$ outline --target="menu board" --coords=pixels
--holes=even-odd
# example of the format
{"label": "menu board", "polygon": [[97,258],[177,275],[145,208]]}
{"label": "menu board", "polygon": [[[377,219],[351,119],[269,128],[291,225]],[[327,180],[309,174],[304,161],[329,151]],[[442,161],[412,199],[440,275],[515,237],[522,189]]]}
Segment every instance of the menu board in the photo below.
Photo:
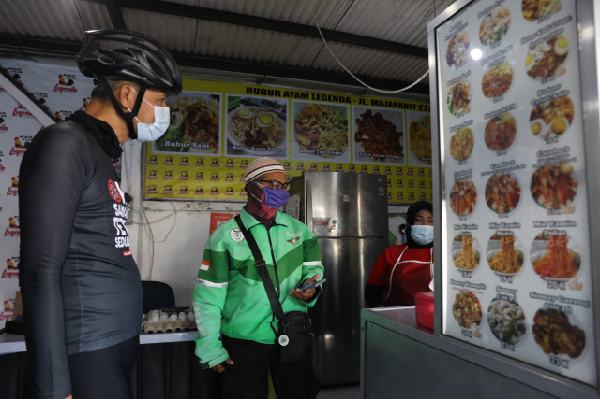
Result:
{"label": "menu board", "polygon": [[597,385],[593,323],[589,225],[578,53],[575,2],[566,0],[522,1],[482,0],[473,2],[437,28],[438,99],[443,169],[443,206],[446,217],[443,241],[443,333],[592,385]]}
{"label": "menu board", "polygon": [[184,79],[184,93],[168,100],[172,110],[170,127],[164,136],[145,147],[144,194],[146,199],[164,199],[238,201],[246,201],[243,178],[248,163],[253,159],[265,156],[280,159],[290,177],[302,175],[303,171],[340,171],[386,175],[387,179],[387,194],[389,204],[411,204],[416,200],[431,200],[431,140],[429,106],[426,102],[400,99],[292,89],[281,87],[188,79]]}

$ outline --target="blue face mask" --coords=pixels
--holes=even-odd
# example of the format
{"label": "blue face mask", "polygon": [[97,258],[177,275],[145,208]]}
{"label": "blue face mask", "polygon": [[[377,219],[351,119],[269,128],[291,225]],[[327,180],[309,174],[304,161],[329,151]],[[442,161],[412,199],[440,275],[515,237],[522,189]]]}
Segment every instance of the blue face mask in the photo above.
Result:
{"label": "blue face mask", "polygon": [[414,242],[420,245],[428,245],[432,242],[434,237],[433,234],[433,226],[429,225],[411,225],[411,236]]}
{"label": "blue face mask", "polygon": [[287,203],[289,199],[289,192],[285,190],[268,188],[269,187],[264,187],[263,190],[264,194],[264,198],[263,203],[265,205],[276,209],[281,207]]}

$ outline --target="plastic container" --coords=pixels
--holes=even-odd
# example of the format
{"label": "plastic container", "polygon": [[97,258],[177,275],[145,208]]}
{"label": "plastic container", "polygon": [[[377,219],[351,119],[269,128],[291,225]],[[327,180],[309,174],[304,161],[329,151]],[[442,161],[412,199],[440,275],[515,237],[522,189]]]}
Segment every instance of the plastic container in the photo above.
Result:
{"label": "plastic container", "polygon": [[419,292],[414,295],[415,305],[415,309],[416,321],[417,327],[433,332],[434,316],[434,292]]}

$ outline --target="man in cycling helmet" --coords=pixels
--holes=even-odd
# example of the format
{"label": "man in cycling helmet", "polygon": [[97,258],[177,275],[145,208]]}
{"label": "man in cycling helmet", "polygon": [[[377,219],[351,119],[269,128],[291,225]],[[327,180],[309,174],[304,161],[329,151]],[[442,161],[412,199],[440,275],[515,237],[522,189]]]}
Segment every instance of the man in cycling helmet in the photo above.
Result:
{"label": "man in cycling helmet", "polygon": [[166,97],[181,92],[181,78],[176,64],[169,52],[152,39],[137,33],[111,30],[88,32],[88,39],[76,60],[84,75],[98,79],[98,85],[84,111],[77,111],[67,120],[42,129],[34,138],[24,157],[20,172],[21,263],[20,282],[24,302],[25,336],[31,363],[30,393],[27,397],[61,399],[72,396],[77,399],[102,398],[118,399],[130,397],[128,375],[136,359],[142,315],[142,291],[140,274],[129,247],[127,227],[127,204],[112,162],[121,156],[121,145],[129,139],[144,141],[155,140],[166,132],[170,119]]}

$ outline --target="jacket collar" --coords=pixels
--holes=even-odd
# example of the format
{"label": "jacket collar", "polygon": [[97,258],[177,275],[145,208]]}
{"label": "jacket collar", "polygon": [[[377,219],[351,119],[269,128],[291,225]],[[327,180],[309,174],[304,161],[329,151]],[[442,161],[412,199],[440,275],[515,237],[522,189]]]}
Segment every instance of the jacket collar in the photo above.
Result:
{"label": "jacket collar", "polygon": [[[245,227],[249,230],[253,227],[257,225],[262,223],[255,218],[247,211],[245,207],[243,207],[240,212],[240,216],[243,223]],[[278,211],[275,218],[275,221],[272,226],[279,225],[288,227],[288,225],[282,212]]]}

